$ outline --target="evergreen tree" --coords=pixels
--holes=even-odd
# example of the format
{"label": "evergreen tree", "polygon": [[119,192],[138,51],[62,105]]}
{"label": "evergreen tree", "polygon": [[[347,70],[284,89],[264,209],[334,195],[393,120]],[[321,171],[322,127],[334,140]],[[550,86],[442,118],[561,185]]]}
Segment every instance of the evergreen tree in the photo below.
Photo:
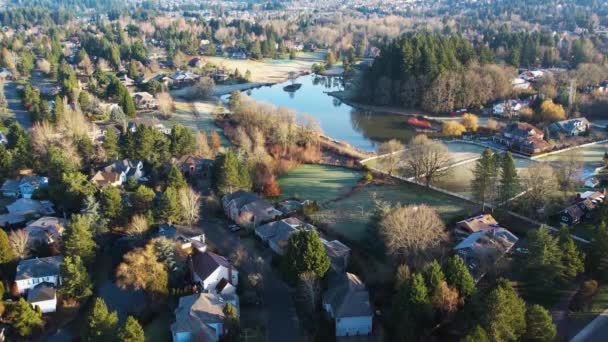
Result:
{"label": "evergreen tree", "polygon": [[608,229],[604,220],[594,232],[594,236],[591,242],[592,242],[589,260],[590,267],[593,272],[598,278],[603,280],[608,279]]}
{"label": "evergreen tree", "polygon": [[15,304],[14,309],[14,313],[13,326],[17,331],[18,334],[23,337],[29,336],[33,333],[35,329],[41,328],[44,324],[42,317],[42,314],[39,307],[36,309],[32,308],[31,304],[27,302],[24,298],[20,298]]}
{"label": "evergreen tree", "polygon": [[75,299],[77,300],[88,297],[92,294],[92,288],[93,286],[89,275],[86,268],[82,262],[82,261],[79,255],[73,256],[67,255],[62,263],[60,272],[62,281],[62,285],[59,290],[65,297]]}
{"label": "evergreen tree", "polygon": [[118,219],[120,219],[123,213],[123,206],[122,197],[121,193],[119,189],[114,187],[109,187],[103,190],[100,194],[100,201],[103,212],[106,219],[112,223],[116,223]]}
{"label": "evergreen tree", "polygon": [[114,160],[119,158],[120,156],[119,143],[118,136],[113,129],[108,129],[104,137],[102,145],[105,151],[108,160]]}
{"label": "evergreen tree", "polygon": [[557,334],[557,330],[548,311],[541,306],[536,304],[527,308],[526,315],[526,332],[524,336],[526,341],[545,342],[550,342],[554,341]]}
{"label": "evergreen tree", "polygon": [[517,293],[506,280],[502,279],[496,287],[492,289],[485,299],[483,306],[483,312],[482,319],[484,328],[492,341],[497,341],[512,342],[519,341],[521,337],[526,331],[525,302],[519,297]]}
{"label": "evergreen tree", "polygon": [[0,182],[3,182],[6,178],[10,177],[11,174],[13,170],[12,167],[12,157],[10,153],[5,147],[3,144],[0,144]]}
{"label": "evergreen tree", "polygon": [[494,164],[493,152],[487,147],[482,154],[481,158],[477,160],[475,168],[473,172],[474,177],[471,184],[474,199],[482,203],[482,207],[485,207],[485,204],[493,199],[493,188],[496,180],[494,177],[496,168]]}
{"label": "evergreen tree", "polygon": [[564,267],[565,282],[571,280],[584,271],[584,254],[579,249],[570,235],[570,230],[566,227],[562,227],[559,235],[558,244],[562,254],[562,263]]}
{"label": "evergreen tree", "polygon": [[79,256],[87,264],[93,261],[94,257],[95,257],[97,245],[93,239],[93,235],[91,229],[91,222],[89,217],[84,215],[76,214],[71,216],[71,222],[66,228],[62,238],[63,242],[63,249],[64,255]]}
{"label": "evergreen tree", "polygon": [[499,190],[500,202],[503,203],[515,196],[518,193],[520,185],[519,184],[519,180],[514,160],[510,152],[506,152],[503,156],[501,164],[501,176],[499,186]]}
{"label": "evergreen tree", "polygon": [[322,278],[328,270],[330,266],[330,260],[325,251],[325,249],[317,233],[313,230],[307,231],[302,230],[290,235],[283,260],[284,264],[284,268],[290,280],[294,281],[302,274],[306,272],[313,272],[318,278]]}
{"label": "evergreen tree", "polygon": [[160,199],[158,213],[159,220],[170,223],[178,222],[181,217],[180,208],[177,195],[177,190],[169,186],[162,195]]}
{"label": "evergreen tree", "polygon": [[111,341],[115,339],[118,320],[117,311],[109,312],[105,302],[100,298],[96,298],[91,309],[86,318],[86,324],[83,330],[82,335],[83,339],[88,342],[98,342]]}
{"label": "evergreen tree", "polygon": [[61,96],[57,95],[55,98],[55,105],[53,111],[53,120],[56,124],[57,123],[62,121],[65,114],[64,104],[63,100]]}
{"label": "evergreen tree", "polygon": [[139,186],[132,196],[131,199],[133,211],[140,214],[144,213],[151,209],[155,196],[155,194],[153,190],[149,188],[144,185],[139,185]]}
{"label": "evergreen tree", "polygon": [[13,260],[14,260],[15,257],[12,250],[9,239],[4,229],[0,229],[0,265],[5,264]]}
{"label": "evergreen tree", "polygon": [[528,245],[529,253],[521,260],[524,270],[524,279],[527,283],[527,287],[531,293],[540,296],[555,294],[556,286],[564,277],[564,273],[565,269],[562,263],[562,252],[559,247],[557,239],[552,236],[547,228],[543,226],[538,229],[528,234]]}
{"label": "evergreen tree", "polygon": [[187,128],[180,124],[176,124],[172,129],[170,138],[171,144],[170,150],[173,157],[178,158],[184,155],[193,153],[196,147],[196,142],[191,130]]}
{"label": "evergreen tree", "polygon": [[220,193],[224,194],[233,192],[239,189],[241,183],[240,179],[239,170],[239,163],[236,155],[232,149],[229,149],[225,155],[218,157],[220,164],[216,164],[218,168],[217,187]]}
{"label": "evergreen tree", "polygon": [[13,169],[16,170],[29,167],[33,165],[33,160],[31,152],[32,150],[29,138],[24,129],[15,121],[9,127],[9,131],[7,135],[7,146],[11,151],[13,163]]}
{"label": "evergreen tree", "polygon": [[489,338],[485,330],[479,325],[477,325],[474,329],[461,340],[463,342],[490,342]]}
{"label": "evergreen tree", "polygon": [[177,190],[187,187],[187,183],[179,169],[174,165],[172,165],[169,170],[167,176],[167,187],[171,187]]}
{"label": "evergreen tree", "polygon": [[425,268],[424,276],[429,293],[431,297],[435,296],[440,290],[441,284],[445,280],[445,276],[439,264],[435,259]]}
{"label": "evergreen tree", "polygon": [[131,118],[135,117],[136,113],[136,110],[135,105],[133,99],[130,95],[126,89],[124,89],[120,96],[119,101],[118,101],[126,116]]}
{"label": "evergreen tree", "polygon": [[91,230],[94,236],[98,236],[107,232],[108,228],[108,221],[105,217],[101,217],[100,211],[101,211],[99,204],[94,195],[88,195],[85,200],[84,207],[81,211],[82,214],[88,217],[91,224]]}
{"label": "evergreen tree", "polygon": [[247,162],[241,162],[238,169],[239,175],[239,188],[243,190],[250,191],[252,187],[252,183],[251,172],[249,166]]}
{"label": "evergreen tree", "polygon": [[459,256],[455,255],[450,258],[445,266],[445,274],[446,280],[449,286],[456,288],[459,294],[464,298],[468,297],[475,292],[475,282],[473,278],[467,268],[463,260]]}
{"label": "evergreen tree", "polygon": [[62,174],[60,182],[54,185],[51,191],[51,196],[62,209],[69,212],[75,212],[80,210],[86,198],[93,195],[96,191],[95,187],[84,174],[76,171],[74,172],[67,172]]}
{"label": "evergreen tree", "polygon": [[416,326],[425,327],[430,322],[433,313],[430,295],[425,283],[424,278],[420,273],[414,273],[408,282],[406,294],[407,302],[407,309],[410,319],[413,319]]}
{"label": "evergreen tree", "polygon": [[118,333],[118,340],[122,342],[145,342],[145,337],[144,332],[141,326],[137,320],[132,316],[128,316],[124,324],[120,329]]}

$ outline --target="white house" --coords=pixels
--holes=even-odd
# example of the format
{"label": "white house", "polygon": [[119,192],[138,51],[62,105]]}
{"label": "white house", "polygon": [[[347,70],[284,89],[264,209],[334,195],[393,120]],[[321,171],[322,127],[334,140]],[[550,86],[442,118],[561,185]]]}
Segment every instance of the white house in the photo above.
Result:
{"label": "white house", "polygon": [[194,283],[199,284],[204,292],[215,293],[225,295],[231,295],[236,293],[236,287],[238,283],[238,271],[233,266],[231,261],[224,257],[208,251],[201,252],[197,250],[191,257],[189,264]]}
{"label": "white house", "polygon": [[373,317],[373,313],[369,298],[369,294],[363,282],[355,275],[351,273],[342,273],[330,279],[329,287],[323,297],[323,308],[331,318],[335,319],[335,326],[336,336],[345,336],[368,335],[372,333]]}
{"label": "white house", "polygon": [[30,200],[34,192],[39,188],[48,186],[48,178],[39,176],[26,176],[19,179],[9,179],[4,182],[0,190],[5,197],[22,197]]}
{"label": "white house", "polygon": [[143,164],[141,161],[126,159],[121,160],[115,160],[100,170],[90,180],[99,186],[119,186],[125,183],[130,178],[134,178],[139,181],[144,175],[143,168]]}
{"label": "white house", "polygon": [[57,299],[55,286],[52,283],[44,282],[37,285],[28,292],[27,301],[34,307],[40,307],[42,313],[50,313],[56,311]]}
{"label": "white house", "polygon": [[235,306],[238,314],[239,310],[239,303],[238,296],[234,295],[221,295],[209,293],[199,293],[188,296],[180,297],[178,306],[175,312],[176,321],[171,326],[172,338],[173,342],[187,342],[194,341],[217,342],[224,333],[224,322],[225,316],[223,311],[225,306],[229,303]]}
{"label": "white house", "polygon": [[27,259],[20,261],[17,267],[15,279],[15,283],[20,294],[24,294],[28,291],[32,289],[37,285],[45,282],[50,283],[57,287],[60,283],[60,266],[63,262],[63,256],[54,256],[52,257]]}

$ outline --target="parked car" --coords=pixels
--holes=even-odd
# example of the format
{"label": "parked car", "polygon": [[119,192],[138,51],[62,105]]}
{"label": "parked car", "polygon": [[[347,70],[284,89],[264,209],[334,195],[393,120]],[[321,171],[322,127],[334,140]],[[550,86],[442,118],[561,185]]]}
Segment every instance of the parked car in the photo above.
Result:
{"label": "parked car", "polygon": [[229,229],[231,232],[236,232],[240,230],[241,228],[240,226],[236,225],[231,225],[230,224]]}

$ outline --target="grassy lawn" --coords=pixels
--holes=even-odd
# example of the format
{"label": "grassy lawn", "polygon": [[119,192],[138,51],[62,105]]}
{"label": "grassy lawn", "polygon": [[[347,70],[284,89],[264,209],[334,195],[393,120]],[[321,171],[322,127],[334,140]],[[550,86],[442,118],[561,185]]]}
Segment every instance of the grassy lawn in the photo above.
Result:
{"label": "grassy lawn", "polygon": [[362,176],[362,172],[352,170],[338,167],[319,165],[303,165],[278,178],[282,193],[282,198],[286,198],[295,197],[304,200],[314,200],[321,203],[330,200],[334,199],[344,194],[354,186]]}
{"label": "grassy lawn", "polygon": [[397,184],[393,185],[367,185],[346,198],[330,203],[314,215],[315,222],[326,224],[333,231],[353,241],[364,241],[368,236],[369,221],[374,211],[374,197],[393,204],[400,203],[405,205],[410,204],[426,204],[435,208],[447,223],[476,213],[478,208],[466,202],[423,187],[410,184]]}
{"label": "grassy lawn", "polygon": [[584,311],[578,312],[572,312],[569,317],[578,325],[582,328],[589,323],[605,310],[608,309],[608,285],[605,284],[600,286],[597,294],[593,298],[590,305],[589,309]]}
{"label": "grassy lawn", "polygon": [[164,312],[149,323],[145,325],[144,329],[145,337],[146,341],[153,342],[164,342],[171,341],[172,338],[170,330],[170,325],[174,322],[174,317],[172,312]]}
{"label": "grassy lawn", "polygon": [[571,233],[587,240],[591,240],[597,228],[597,224],[589,223],[582,223],[584,224],[579,224],[572,227],[571,228]]}

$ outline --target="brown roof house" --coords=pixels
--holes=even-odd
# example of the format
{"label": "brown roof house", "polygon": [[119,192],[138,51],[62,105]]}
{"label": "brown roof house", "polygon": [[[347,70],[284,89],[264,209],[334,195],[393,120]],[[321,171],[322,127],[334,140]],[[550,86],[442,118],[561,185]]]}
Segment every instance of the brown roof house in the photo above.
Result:
{"label": "brown roof house", "polygon": [[133,99],[135,105],[138,110],[148,110],[157,109],[159,104],[157,100],[155,99],[153,95],[147,92],[137,92],[132,95]]}
{"label": "brown roof house", "polygon": [[141,161],[126,159],[121,160],[115,160],[100,170],[92,177],[91,181],[100,187],[109,186],[120,186],[125,183],[128,179],[132,177],[139,181],[144,176],[143,169],[143,164]]}
{"label": "brown roof house", "polygon": [[283,214],[268,202],[260,198],[256,195],[250,192],[241,190],[225,195],[222,199],[223,208],[227,216],[240,226],[248,228],[254,228],[261,224],[275,220]]}
{"label": "brown roof house", "polygon": [[177,166],[185,177],[187,177],[200,174],[202,177],[206,178],[210,175],[210,171],[213,164],[213,160],[208,159],[191,155],[184,155],[177,160]]}
{"label": "brown roof house", "polygon": [[33,247],[37,244],[50,244],[59,241],[66,225],[68,223],[66,219],[48,216],[44,216],[34,221],[28,223],[24,230],[28,237],[28,246]]}
{"label": "brown roof house", "polygon": [[551,145],[544,140],[544,135],[543,131],[528,123],[522,122],[518,122],[507,125],[500,133],[494,136],[494,141],[501,144],[515,151],[526,154],[531,155],[543,152],[550,149]]}
{"label": "brown roof house", "polygon": [[457,227],[465,233],[472,233],[483,230],[487,230],[500,227],[498,223],[491,214],[483,214],[477,216],[471,217],[456,223]]}
{"label": "brown roof house", "polygon": [[238,272],[233,266],[232,262],[226,258],[217,254],[208,251],[202,252],[196,250],[190,259],[189,264],[193,280],[193,282],[199,284],[203,291],[225,295],[232,295],[236,293],[236,287],[238,283]]}
{"label": "brown roof house", "polygon": [[323,296],[323,308],[330,317],[335,320],[335,328],[336,336],[346,336],[369,335],[372,331],[373,312],[369,298],[369,294],[363,282],[355,275],[351,273],[341,273],[330,278],[328,290]]}
{"label": "brown roof house", "polygon": [[175,322],[171,326],[172,337],[173,341],[194,341],[215,342],[219,341],[224,332],[224,307],[229,303],[235,306],[239,313],[239,303],[238,296],[234,295],[227,296],[210,293],[199,293],[188,296],[180,297],[178,306],[175,312]]}

